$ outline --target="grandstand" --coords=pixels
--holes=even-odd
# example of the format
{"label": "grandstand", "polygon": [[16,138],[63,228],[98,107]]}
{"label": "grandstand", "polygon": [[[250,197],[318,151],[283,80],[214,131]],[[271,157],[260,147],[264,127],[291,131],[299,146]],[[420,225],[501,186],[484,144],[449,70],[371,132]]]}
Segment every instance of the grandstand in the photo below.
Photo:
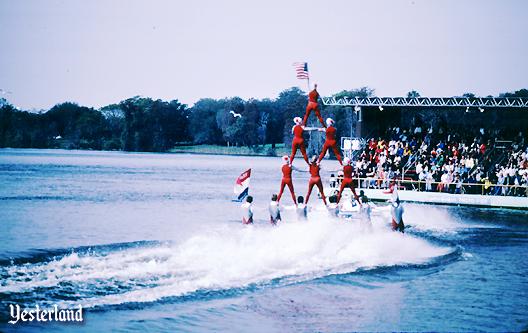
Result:
{"label": "grandstand", "polygon": [[392,180],[397,179],[400,188],[408,190],[462,194],[496,195],[518,197],[527,197],[528,191],[528,98],[406,98],[396,97],[350,98],[323,98],[323,105],[348,108],[351,120],[350,136],[340,138],[343,154],[355,160],[358,185],[363,188],[385,189]]}

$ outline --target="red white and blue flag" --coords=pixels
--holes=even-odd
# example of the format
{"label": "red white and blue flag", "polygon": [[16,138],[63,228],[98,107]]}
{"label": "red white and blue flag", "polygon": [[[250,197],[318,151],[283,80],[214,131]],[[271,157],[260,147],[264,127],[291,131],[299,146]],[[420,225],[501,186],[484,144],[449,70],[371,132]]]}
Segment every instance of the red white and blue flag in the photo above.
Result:
{"label": "red white and blue flag", "polygon": [[297,62],[292,65],[294,66],[296,73],[296,77],[299,79],[309,79],[308,66],[307,62]]}
{"label": "red white and blue flag", "polygon": [[248,169],[239,176],[236,181],[234,187],[234,194],[237,195],[237,199],[236,199],[232,201],[236,201],[240,202],[248,195],[249,191],[250,178],[251,174],[251,169]]}

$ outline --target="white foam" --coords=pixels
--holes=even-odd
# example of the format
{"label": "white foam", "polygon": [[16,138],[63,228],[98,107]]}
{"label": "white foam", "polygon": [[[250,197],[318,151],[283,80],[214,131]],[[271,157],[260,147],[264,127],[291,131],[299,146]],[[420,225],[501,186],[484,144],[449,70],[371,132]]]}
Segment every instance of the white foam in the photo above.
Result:
{"label": "white foam", "polygon": [[[385,224],[375,220],[374,227],[369,231],[355,223],[332,220],[323,212],[314,211],[309,222],[296,222],[284,223],[278,227],[262,226],[245,227],[231,224],[223,224],[174,245],[165,244],[151,247],[124,249],[106,254],[67,255],[61,259],[43,263],[8,267],[8,278],[0,283],[0,293],[17,293],[31,290],[38,287],[55,287],[64,282],[82,285],[87,290],[107,290],[107,295],[94,297],[92,293],[80,294],[77,302],[87,307],[132,302],[147,302],[170,296],[177,296],[203,289],[226,289],[246,286],[252,283],[266,282],[277,278],[292,277],[296,282],[334,273],[347,273],[362,268],[423,263],[447,253],[453,249],[437,246],[419,238],[390,231]],[[121,293],[115,291],[120,286],[126,286]]]}
{"label": "white foam", "polygon": [[[453,207],[415,204],[404,204],[405,213],[404,214],[404,219],[405,225],[411,226],[417,230],[429,232],[438,235],[454,235],[463,230],[479,228],[497,228],[500,227],[489,223],[485,224],[469,221],[468,220],[457,216],[457,214],[453,214]],[[387,219],[390,219],[390,209],[385,212]]]}

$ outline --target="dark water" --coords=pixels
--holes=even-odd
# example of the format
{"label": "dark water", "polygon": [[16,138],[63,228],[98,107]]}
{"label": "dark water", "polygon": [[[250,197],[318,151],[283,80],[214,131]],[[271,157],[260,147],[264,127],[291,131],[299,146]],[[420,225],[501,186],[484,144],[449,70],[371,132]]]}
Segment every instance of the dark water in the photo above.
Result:
{"label": "dark water", "polygon": [[[0,150],[0,330],[44,331],[51,328],[57,331],[174,331],[193,332],[216,331],[242,332],[442,331],[519,331],[528,329],[528,213],[521,211],[406,205],[405,221],[410,226],[406,235],[391,233],[387,228],[388,216],[386,208],[375,209],[372,231],[353,223],[333,220],[313,202],[314,208],[307,223],[296,222],[292,211],[284,211],[284,225],[274,228],[267,223],[267,201],[280,182],[280,158],[263,158],[34,150]],[[10,304],[69,307],[81,304],[86,309],[84,324],[39,323],[7,324]],[[251,191],[255,198],[256,226],[243,228],[239,222],[240,210],[231,200],[234,178],[250,166],[253,171]],[[300,172],[293,181],[299,194],[306,194],[307,176]],[[328,172],[339,167],[333,162],[322,162]]]}

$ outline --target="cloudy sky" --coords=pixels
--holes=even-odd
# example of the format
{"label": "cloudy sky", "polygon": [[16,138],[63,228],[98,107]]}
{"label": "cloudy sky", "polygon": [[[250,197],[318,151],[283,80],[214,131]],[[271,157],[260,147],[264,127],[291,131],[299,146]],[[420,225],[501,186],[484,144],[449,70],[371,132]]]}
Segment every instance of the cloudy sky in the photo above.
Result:
{"label": "cloudy sky", "polygon": [[85,105],[99,107],[138,95],[168,100],[175,99],[191,104],[203,97],[275,98],[280,91],[293,86],[306,87],[306,83],[295,78],[292,62],[308,61],[313,82],[318,82],[321,95],[328,95],[346,89],[368,86],[375,89],[378,96],[401,96],[414,89],[426,96],[452,96],[470,92],[483,95],[528,88],[527,0],[444,0],[296,1],[270,0],[196,1],[0,0],[0,89],[12,93],[0,95],[22,108],[47,108],[59,102],[72,101]]}

